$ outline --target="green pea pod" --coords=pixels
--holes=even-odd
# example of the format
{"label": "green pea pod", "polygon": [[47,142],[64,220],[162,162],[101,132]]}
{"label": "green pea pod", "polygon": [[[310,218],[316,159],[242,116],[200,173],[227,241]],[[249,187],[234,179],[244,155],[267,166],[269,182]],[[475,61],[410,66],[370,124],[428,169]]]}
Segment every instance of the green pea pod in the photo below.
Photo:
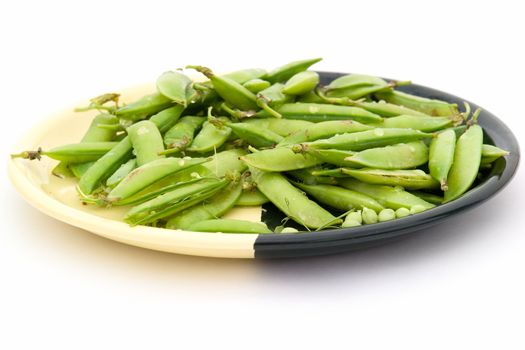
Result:
{"label": "green pea pod", "polygon": [[302,154],[294,153],[290,148],[284,147],[269,149],[239,157],[248,165],[265,171],[281,172],[307,168],[322,163],[319,159],[308,154]]}
{"label": "green pea pod", "polygon": [[505,156],[509,154],[509,152],[495,146],[487,144],[483,144],[482,149],[482,156],[481,163],[484,165],[490,164],[492,163],[499,158]]}
{"label": "green pea pod", "polygon": [[320,80],[318,72],[308,71],[304,71],[296,74],[289,79],[282,90],[284,94],[296,96],[301,95],[313,90],[318,85]]}
{"label": "green pea pod", "polygon": [[390,186],[369,184],[350,178],[339,178],[339,184],[345,188],[360,192],[373,198],[385,207],[395,209],[403,207],[409,209],[417,205],[421,206],[426,209],[434,208],[434,205],[423,200],[405,191],[400,187],[394,187]]}
{"label": "green pea pod", "polygon": [[337,186],[325,185],[309,185],[298,183],[293,184],[301,189],[321,203],[328,205],[334,208],[347,211],[354,208],[361,209],[368,207],[376,211],[379,211],[383,209],[382,205],[372,198],[364,194]]}
{"label": "green pea pod", "polygon": [[404,115],[400,115],[395,117],[385,118],[382,123],[378,123],[374,126],[386,128],[409,128],[426,132],[432,132],[444,129],[450,127],[454,124],[454,119],[447,117],[440,117]]}
{"label": "green pea pod", "polygon": [[271,86],[259,92],[256,97],[256,101],[258,106],[270,116],[278,118],[283,116],[274,109],[292,100],[292,97],[283,93],[284,84],[276,83]]}
{"label": "green pea pod", "polygon": [[350,167],[361,167],[360,163],[353,162],[347,159],[352,156],[356,154],[356,152],[350,151],[330,149],[314,149],[307,147],[303,148],[298,148],[301,152],[305,152],[319,159],[323,162],[339,166]]}
{"label": "green pea pod", "polygon": [[287,64],[277,68],[273,70],[268,73],[262,78],[272,83],[281,82],[285,81],[289,79],[296,74],[303,71],[307,70],[311,66],[316,63],[322,60],[322,58],[313,58],[315,59],[310,59],[291,62]]}
{"label": "green pea pod", "polygon": [[288,119],[266,118],[255,118],[253,119],[249,119],[243,120],[243,123],[253,125],[261,129],[267,129],[274,132],[280,136],[285,137],[291,134],[299,131],[314,124],[308,121],[300,120]]}
{"label": "green pea pod", "polygon": [[378,98],[384,100],[387,102],[403,106],[433,116],[449,116],[458,115],[458,109],[456,104],[453,104],[439,100],[426,98],[413,95],[395,90],[397,91],[378,92],[374,95]]}
{"label": "green pea pod", "polygon": [[[354,120],[363,123],[376,123],[382,121],[382,117],[358,107],[342,106],[312,103],[287,103],[275,109],[283,118],[305,120],[313,122],[319,122],[333,120]],[[261,117],[268,117],[271,115],[266,111],[263,110],[256,113],[256,116]]]}
{"label": "green pea pod", "polygon": [[380,147],[400,143],[420,140],[432,137],[432,134],[424,133],[418,130],[403,128],[376,128],[374,129],[360,132],[340,134],[327,139],[323,139],[307,143],[307,146],[310,147],[319,149],[324,148],[328,148],[344,150],[353,150],[355,151],[364,150],[369,148]]}
{"label": "green pea pod", "polygon": [[161,94],[157,92],[152,94],[147,95],[136,101],[132,103],[119,108],[115,111],[116,116],[129,122],[134,122],[139,120],[144,119],[161,111],[169,107],[173,104],[173,101]]}
{"label": "green pea pod", "polygon": [[243,84],[251,80],[256,79],[262,79],[267,73],[265,69],[257,68],[252,68],[246,69],[239,70],[222,75],[224,77],[232,80],[240,84]]}
{"label": "green pea pod", "polygon": [[335,217],[316,203],[307,198],[305,194],[294,186],[282,175],[278,173],[261,171],[255,168],[249,168],[258,189],[278,208],[285,214],[293,220],[306,227],[317,229],[342,222],[342,220]]}
{"label": "green pea pod", "polygon": [[211,157],[211,161],[210,161],[202,165],[205,167],[213,174],[217,177],[220,178],[224,177],[226,174],[238,172],[241,173],[247,168],[247,165],[239,158],[247,153],[241,149],[231,149],[233,150],[228,150],[217,153]]}
{"label": "green pea pod", "polygon": [[240,138],[246,141],[251,145],[255,147],[270,147],[278,143],[283,140],[283,137],[267,129],[262,129],[254,125],[246,123],[227,123],[226,125],[231,128],[234,133]]}
{"label": "green pea pod", "polygon": [[134,158],[132,159],[131,159],[127,162],[123,164],[108,178],[106,182],[106,186],[110,188],[114,188],[116,186],[130,173],[136,168],[137,164],[136,159]]}
{"label": "green pea pod", "polygon": [[368,75],[358,74],[348,74],[335,79],[327,86],[327,90],[337,90],[350,88],[352,87],[382,85],[386,85],[387,83],[385,80],[378,77]]}
{"label": "green pea pod", "polygon": [[264,223],[258,222],[253,222],[244,220],[230,219],[214,219],[210,220],[205,220],[195,223],[186,228],[190,231],[203,232],[237,233],[258,234],[263,234],[272,233]]}
{"label": "green pea pod", "polygon": [[256,79],[252,79],[242,84],[242,85],[250,91],[255,94],[271,86],[271,83],[265,80],[264,80],[257,78]]}
{"label": "green pea pod", "polygon": [[383,147],[373,148],[358,152],[344,159],[348,162],[348,166],[359,167],[366,167],[382,169],[410,169],[425,164],[429,158],[429,153],[428,148],[422,141],[417,141],[415,142],[404,143]]}
{"label": "green pea pod", "polygon": [[361,102],[353,101],[349,104],[354,106],[359,107],[384,117],[393,117],[401,115],[408,115],[425,117],[428,116],[427,114],[411,109],[407,107],[393,104],[385,102],[386,101],[373,102],[359,101]]}
{"label": "green pea pod", "polygon": [[305,129],[299,131],[288,136],[279,143],[278,146],[290,145],[332,137],[339,134],[346,133],[350,133],[369,130],[374,127],[349,120],[336,120],[334,121],[329,121],[312,124]]}
{"label": "green pea pod", "polygon": [[456,142],[456,133],[450,129],[437,134],[430,143],[429,158],[428,166],[431,176],[440,183],[442,191],[446,191],[448,189],[447,178],[454,159],[454,154]]}
{"label": "green pea pod", "polygon": [[241,196],[240,196],[235,204],[237,206],[260,206],[268,202],[269,200],[268,198],[257,189],[255,188],[256,189],[247,190],[243,190]]}
{"label": "green pea pod", "polygon": [[427,189],[435,189],[439,187],[439,183],[428,174],[421,170],[395,170],[373,169],[366,168],[364,169],[353,169],[343,168],[342,172],[347,175],[366,183],[381,185],[400,186],[408,190]]}
{"label": "green pea pod", "polygon": [[190,159],[178,158],[161,158],[142,165],[130,172],[107,196],[107,201],[111,203],[121,201],[137,193],[152,184],[175,173],[205,162],[207,161],[207,159],[197,158]]}
{"label": "green pea pod", "polygon": [[[190,145],[187,150],[191,152],[205,153],[213,151],[217,149],[223,145],[228,139],[232,131],[230,127],[224,125],[220,126],[215,125],[209,121],[205,121],[203,125],[201,130],[195,137]],[[220,122],[225,123],[229,122],[228,118],[221,117],[217,118]]]}
{"label": "green pea pod", "polygon": [[[73,174],[76,178],[80,179],[95,162],[96,161],[90,161],[92,162],[78,163],[68,164],[69,169],[70,169]],[[67,163],[62,162],[59,164],[67,164]]]}
{"label": "green pea pod", "polygon": [[[96,161],[81,177],[79,183],[79,188],[82,193],[86,195],[90,194],[106,179],[117,170],[120,166],[131,158],[132,152],[132,145],[129,136],[126,136],[109,152]],[[170,128],[178,119],[184,108],[183,106],[178,105],[151,116],[149,120],[155,124],[161,133]]]}
{"label": "green pea pod", "polygon": [[40,159],[42,155],[44,155],[50,158],[70,163],[82,163],[97,160],[114,148],[119,143],[113,142],[80,142],[82,143],[71,144],[55,147],[47,151],[42,151],[40,148],[36,151],[26,151],[16,154],[11,155],[12,158],[21,158],[33,160],[36,159]]}
{"label": "green pea pod", "polygon": [[163,139],[164,143],[168,149],[162,153],[165,154],[170,154],[179,152],[185,150],[192,142],[194,138],[195,133],[202,125],[206,121],[206,117],[194,116],[184,116],[173,126],[166,132]]}
{"label": "green pea pod", "polygon": [[426,201],[427,202],[437,205],[439,205],[443,203],[443,197],[438,195],[426,192],[420,191],[410,191],[410,193]]}
{"label": "green pea pod", "polygon": [[162,74],[157,80],[156,84],[158,92],[174,102],[185,107],[191,102],[192,98],[194,98],[195,92],[191,87],[192,80],[183,74],[179,72],[175,71],[169,71]]}
{"label": "green pea pod", "polygon": [[459,197],[468,190],[478,175],[481,159],[483,140],[483,129],[478,125],[472,125],[460,136],[456,144],[452,166],[448,175],[448,188],[445,192],[444,197],[444,203],[449,202]]}
{"label": "green pea pod", "polygon": [[232,183],[228,186],[213,196],[206,200],[179,213],[168,221],[165,228],[172,229],[186,229],[195,223],[205,220],[217,218],[224,214],[234,206],[241,195],[242,191],[242,183],[239,181]]}
{"label": "green pea pod", "polygon": [[187,66],[187,68],[192,68],[203,74],[210,79],[217,94],[225,100],[231,106],[244,110],[253,110],[257,109],[256,96],[250,91],[239,83],[234,80],[224,76],[217,76],[208,68],[200,66]]}
{"label": "green pea pod", "polygon": [[[312,103],[325,104],[330,103],[332,102],[325,101],[327,100],[321,97],[320,97],[316,91],[311,91],[297,97],[296,102],[305,103]],[[337,104],[338,103],[331,103],[333,104]]]}
{"label": "green pea pod", "polygon": [[332,185],[337,185],[337,181],[334,177],[324,176],[319,176],[313,175],[313,171],[314,172],[321,169],[317,167],[313,167],[311,168],[294,170],[287,173],[289,175],[307,185],[315,185],[319,184]]}
{"label": "green pea pod", "polygon": [[171,216],[212,196],[226,186],[229,181],[225,179],[221,180],[213,179],[204,180],[188,184],[177,188],[136,206],[126,213],[124,220],[132,226],[151,223],[164,218]]}
{"label": "green pea pod", "polygon": [[132,144],[137,161],[139,167],[149,162],[163,158],[165,156],[158,154],[164,151],[164,145],[161,134],[156,125],[152,122],[148,120],[140,121],[127,128],[127,132]]}

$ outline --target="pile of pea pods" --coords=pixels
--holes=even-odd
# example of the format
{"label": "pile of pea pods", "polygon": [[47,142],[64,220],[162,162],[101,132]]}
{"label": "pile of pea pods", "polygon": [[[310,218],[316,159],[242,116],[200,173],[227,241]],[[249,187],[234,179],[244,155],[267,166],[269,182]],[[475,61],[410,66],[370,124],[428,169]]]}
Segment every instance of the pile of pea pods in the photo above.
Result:
{"label": "pile of pea pods", "polygon": [[[321,87],[319,73],[308,70],[319,58],[292,62],[270,71],[262,69],[243,69],[222,76],[203,66],[186,66],[203,74],[209,80],[193,81],[180,70],[165,72],[157,79],[155,92],[126,105],[119,105],[119,94],[109,93],[91,99],[89,105],[77,111],[99,110],[80,142],[45,150],[28,151],[12,156],[38,160],[43,155],[60,161],[53,171],[54,175],[78,177],[79,199],[86,204],[106,207],[125,206],[129,208],[123,220],[132,225],[146,225],[191,231],[237,233],[287,233],[341,227],[352,227],[403,218],[457,199],[470,189],[483,171],[509,152],[483,142],[483,129],[476,123],[480,110],[471,111],[467,103],[460,112],[456,104],[415,96],[395,89],[411,82],[387,81],[377,77],[357,74],[344,75]],[[294,221],[301,230],[283,224],[271,230],[264,223],[220,218],[235,206],[259,206],[271,201],[284,215],[285,222]]]}

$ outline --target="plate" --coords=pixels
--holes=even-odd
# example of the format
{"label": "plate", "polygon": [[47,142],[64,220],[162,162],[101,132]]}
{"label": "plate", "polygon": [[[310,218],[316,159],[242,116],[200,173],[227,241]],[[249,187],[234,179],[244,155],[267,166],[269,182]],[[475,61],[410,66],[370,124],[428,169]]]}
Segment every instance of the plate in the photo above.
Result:
{"label": "plate", "polygon": [[[131,227],[118,219],[123,215],[123,208],[105,209],[82,205],[77,198],[74,179],[60,179],[50,174],[56,161],[45,159],[39,162],[11,158],[8,168],[10,179],[22,196],[33,206],[51,217],[109,239],[144,248],[180,254],[229,258],[274,258],[308,256],[338,253],[372,246],[389,242],[438,223],[453,215],[459,215],[491,198],[507,184],[516,172],[519,160],[519,148],[516,138],[505,124],[491,113],[483,109],[478,121],[485,131],[485,141],[511,152],[508,156],[497,161],[488,176],[479,184],[457,200],[405,218],[354,228],[345,228],[297,234],[232,234],[192,232],[141,226]],[[45,119],[29,131],[14,148],[13,153],[40,147],[45,149],[67,143],[78,142],[96,112],[74,113],[70,108]],[[439,99],[454,103],[462,104],[465,100],[453,95],[420,85],[413,84],[398,89],[420,96]],[[228,214],[232,217],[258,220],[262,216],[263,222],[278,221],[278,215],[269,204],[265,211],[260,208],[240,209]],[[153,84],[121,90],[122,96],[129,102],[155,90]],[[320,72],[321,83],[325,84],[346,73]],[[468,101],[474,109],[479,106]],[[74,106],[82,106],[88,103],[83,102]]]}

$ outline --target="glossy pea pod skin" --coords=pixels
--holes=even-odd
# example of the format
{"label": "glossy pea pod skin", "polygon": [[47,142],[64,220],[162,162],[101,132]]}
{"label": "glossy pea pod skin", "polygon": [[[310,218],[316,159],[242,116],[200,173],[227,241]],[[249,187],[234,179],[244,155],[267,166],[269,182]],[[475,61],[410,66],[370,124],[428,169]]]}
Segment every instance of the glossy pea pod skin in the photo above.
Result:
{"label": "glossy pea pod skin", "polygon": [[439,183],[428,174],[421,170],[395,170],[373,169],[353,169],[343,168],[342,173],[350,176],[363,182],[381,185],[400,186],[408,190],[429,189],[434,189],[439,188]]}
{"label": "glossy pea pod skin", "polygon": [[106,186],[110,188],[114,188],[116,186],[130,173],[137,167],[137,163],[135,158],[134,158],[132,159],[131,159],[127,162],[123,164],[106,180]]}
{"label": "glossy pea pod skin", "polygon": [[196,223],[204,220],[208,220],[220,217],[235,205],[242,193],[242,184],[241,180],[236,182],[233,182],[212,197],[181,212],[169,219],[166,225],[166,228],[171,229],[186,229]]}
{"label": "glossy pea pod skin", "polygon": [[294,153],[290,148],[284,147],[269,149],[239,157],[247,164],[247,165],[261,170],[275,172],[289,171],[298,169],[302,169],[311,167],[321,163],[321,160],[308,154],[304,154]]}
{"label": "glossy pea pod skin", "polygon": [[478,125],[472,125],[460,136],[456,144],[454,155],[454,159],[448,175],[448,188],[445,192],[444,197],[444,204],[458,198],[468,190],[476,178],[480,167],[483,141],[483,129]]}
{"label": "glossy pea pod skin", "polygon": [[360,132],[340,134],[327,139],[318,140],[305,144],[309,147],[320,149],[334,149],[360,151],[365,149],[386,146],[394,144],[410,142],[432,137],[432,134],[424,133],[418,130],[403,128],[377,128],[375,129]]}
{"label": "glossy pea pod skin", "polygon": [[329,97],[345,97],[354,100],[385,89],[391,90],[392,84],[390,84],[381,78],[372,76],[357,74],[351,74],[336,79],[328,85],[326,95]]}
{"label": "glossy pea pod skin", "polygon": [[256,126],[257,128],[270,130],[283,137],[286,137],[294,133],[302,130],[314,124],[314,123],[302,120],[287,119],[267,118],[256,118],[252,119],[247,119],[242,122],[244,123]]}
{"label": "glossy pea pod skin", "polygon": [[408,108],[404,106],[388,103],[384,101],[374,102],[368,102],[364,101],[360,102],[352,101],[348,104],[359,107],[386,118],[390,117],[394,117],[402,115],[408,115],[425,117],[430,116],[425,113]]}
{"label": "glossy pea pod skin", "polygon": [[501,157],[505,156],[509,154],[509,152],[493,145],[485,144],[483,144],[482,149],[482,155],[481,164],[483,165],[487,165],[492,163]]}
{"label": "glossy pea pod skin", "polygon": [[266,172],[250,167],[250,172],[254,181],[256,182],[258,188],[269,200],[285,214],[296,222],[306,227],[317,229],[342,222],[320,206],[306,197],[303,192],[292,185],[282,174],[273,172]]}
{"label": "glossy pea pod skin", "polygon": [[[284,118],[304,120],[314,122],[319,122],[333,120],[354,120],[363,123],[376,123],[382,121],[382,117],[373,113],[357,107],[332,105],[313,103],[288,103],[274,109]],[[270,114],[266,111],[263,110],[256,113],[256,117],[270,117]]]}
{"label": "glossy pea pod skin", "polygon": [[284,94],[296,96],[301,95],[313,90],[319,83],[320,79],[318,72],[308,71],[304,71],[296,74],[289,79],[284,86],[282,90]]}
{"label": "glossy pea pod skin", "polygon": [[435,117],[427,116],[427,117],[407,115],[394,116],[396,117],[385,118],[382,123],[375,124],[376,127],[389,128],[408,128],[418,130],[425,132],[433,132],[450,127],[454,124],[454,120],[448,117]]}
{"label": "glossy pea pod skin", "polygon": [[21,158],[33,160],[34,159],[40,159],[42,155],[46,156],[53,159],[69,163],[83,163],[97,160],[110,151],[119,143],[116,142],[83,142],[79,143],[71,144],[55,147],[46,151],[39,149],[36,151],[24,151],[19,154],[11,155],[12,158]]}
{"label": "glossy pea pod skin", "polygon": [[306,193],[314,198],[321,203],[325,204],[338,209],[347,211],[355,208],[360,209],[367,207],[377,211],[383,210],[383,206],[374,199],[361,193],[337,186],[325,185],[309,185],[298,183],[293,184],[306,192]]}
{"label": "glossy pea pod skin", "polygon": [[294,133],[288,136],[279,143],[278,146],[290,145],[332,137],[338,134],[346,133],[350,133],[369,130],[374,127],[351,120],[337,120],[335,121],[329,121],[312,124],[305,129]]}
{"label": "glossy pea pod skin", "polygon": [[247,190],[243,190],[240,196],[235,204],[237,206],[259,206],[269,202],[269,199],[257,189],[255,188],[256,189]]}
{"label": "glossy pea pod skin", "polygon": [[390,103],[401,105],[414,110],[433,116],[452,116],[458,114],[458,110],[457,105],[442,101],[433,99],[430,99],[413,95],[395,90],[397,91],[379,92],[375,93],[376,97]]}
{"label": "glossy pea pod skin", "polygon": [[202,232],[211,232],[241,234],[245,233],[252,234],[262,234],[273,233],[264,223],[233,219],[213,219],[209,220],[204,220],[190,225],[187,229],[191,231]]}
{"label": "glossy pea pod skin", "polygon": [[206,117],[194,116],[184,116],[164,134],[163,140],[167,149],[164,154],[176,153],[184,150],[192,143],[195,134],[206,120]]}
{"label": "glossy pea pod skin", "polygon": [[280,83],[276,83],[256,94],[256,102],[259,107],[270,116],[277,118],[282,118],[281,114],[274,109],[292,100],[292,97],[283,93],[284,85]]}
{"label": "glossy pea pod skin", "polygon": [[162,74],[157,80],[156,84],[158,92],[175,103],[185,107],[196,98],[196,91],[191,87],[192,81],[185,75],[176,71],[169,71]]}
{"label": "glossy pea pod skin", "polygon": [[[187,150],[191,152],[203,153],[207,153],[215,150],[222,146],[226,142],[232,131],[232,129],[226,125],[218,126],[215,125],[209,121],[205,121],[203,125],[201,130],[195,137],[190,145]],[[219,117],[218,120],[224,124],[229,122],[229,119],[224,117]]]}
{"label": "glossy pea pod skin", "polygon": [[221,178],[225,176],[229,173],[234,173],[236,172],[241,173],[247,169],[247,165],[240,158],[247,153],[242,149],[233,149],[231,150],[227,150],[217,153],[212,156],[210,161],[203,164],[203,166],[209,170],[215,177]]}
{"label": "glossy pea pod skin", "polygon": [[434,137],[430,144],[429,159],[428,165],[431,176],[440,183],[441,188],[444,192],[448,189],[447,178],[453,162],[456,144],[456,133],[452,130],[445,130]]}
{"label": "glossy pea pod skin", "polygon": [[288,175],[304,184],[309,185],[325,184],[328,185],[338,185],[337,181],[334,177],[326,176],[317,176],[313,173],[321,168],[314,167],[310,168],[295,170],[287,172]]}
{"label": "glossy pea pod skin", "polygon": [[173,104],[173,101],[160,93],[157,92],[152,94],[147,95],[136,101],[127,105],[123,106],[116,110],[115,115],[120,118],[130,123],[147,118],[147,117],[155,114],[169,107]]}
{"label": "glossy pea pod skin", "polygon": [[245,123],[227,123],[226,125],[240,138],[246,141],[251,145],[255,147],[271,147],[283,140],[283,137],[270,130],[266,129],[262,129],[258,127],[251,124]]}
{"label": "glossy pea pod skin", "polygon": [[242,84],[243,86],[253,93],[256,94],[261,91],[270,87],[271,83],[265,80],[257,78],[248,81]]}
{"label": "glossy pea pod skin", "polygon": [[263,78],[271,83],[282,82],[286,81],[296,74],[303,71],[307,70],[311,66],[316,63],[322,60],[322,58],[313,58],[315,59],[310,59],[295,61],[289,63],[279,67],[267,73]]}
{"label": "glossy pea pod skin", "polygon": [[135,155],[137,160],[137,164],[139,167],[149,162],[165,157],[160,153],[164,151],[164,145],[162,136],[156,125],[152,122],[148,120],[140,121],[127,128],[127,132],[133,147],[133,152]]}

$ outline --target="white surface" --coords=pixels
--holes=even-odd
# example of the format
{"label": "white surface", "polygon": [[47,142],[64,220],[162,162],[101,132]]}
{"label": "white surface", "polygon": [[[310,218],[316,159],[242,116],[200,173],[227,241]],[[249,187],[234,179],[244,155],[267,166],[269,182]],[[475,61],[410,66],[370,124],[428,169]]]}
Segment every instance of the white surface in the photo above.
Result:
{"label": "white surface", "polygon": [[[115,243],[60,223],[34,210],[12,189],[2,168],[0,255],[0,349],[208,348],[313,348],[448,349],[452,348],[523,349],[525,342],[522,334],[525,309],[525,242],[522,198],[525,191],[523,168],[503,193],[482,207],[409,239],[377,249],[321,258],[277,261],[231,261],[186,257],[148,251]],[[321,2],[299,5],[271,1],[236,4],[219,1],[195,5],[150,1],[135,5],[93,1],[83,3],[20,1],[0,4],[2,127],[2,157],[28,127],[64,105],[102,92],[154,80],[161,72],[188,64],[206,64],[222,71],[248,66],[271,67],[290,60],[320,55],[326,58],[317,69],[352,71],[410,80],[469,98],[502,118],[520,138],[524,136],[523,107],[523,12],[510,1],[471,7],[456,1],[431,4],[397,2]]]}

